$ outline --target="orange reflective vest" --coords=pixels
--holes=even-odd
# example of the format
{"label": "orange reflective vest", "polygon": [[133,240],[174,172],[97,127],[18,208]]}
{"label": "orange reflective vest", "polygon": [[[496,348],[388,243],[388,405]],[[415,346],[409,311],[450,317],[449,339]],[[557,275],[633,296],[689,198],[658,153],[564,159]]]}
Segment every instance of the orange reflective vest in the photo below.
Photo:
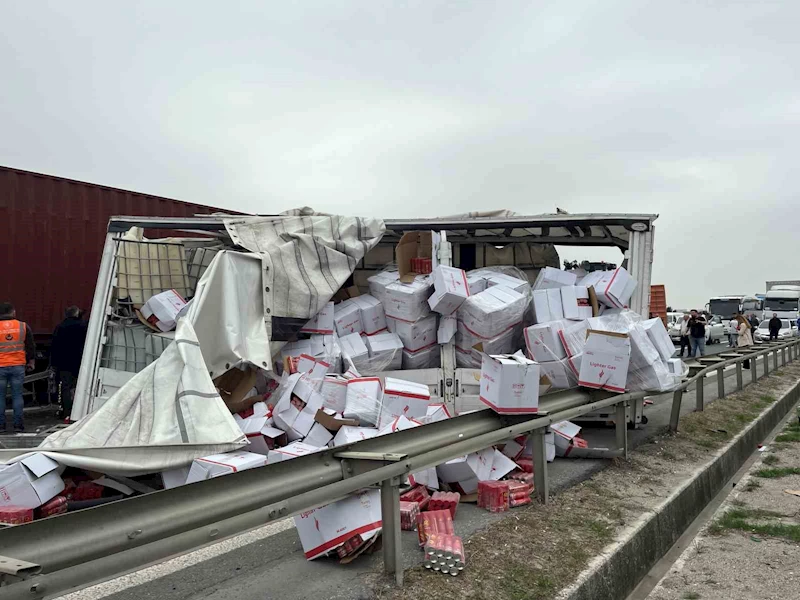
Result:
{"label": "orange reflective vest", "polygon": [[15,366],[26,365],[25,347],[26,327],[25,323],[13,319],[0,321],[0,367]]}

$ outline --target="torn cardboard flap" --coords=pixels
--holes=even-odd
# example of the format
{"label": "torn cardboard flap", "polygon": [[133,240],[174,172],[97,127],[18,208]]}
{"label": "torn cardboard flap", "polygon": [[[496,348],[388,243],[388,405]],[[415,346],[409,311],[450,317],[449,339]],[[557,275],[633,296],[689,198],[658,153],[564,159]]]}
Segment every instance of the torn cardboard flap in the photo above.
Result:
{"label": "torn cardboard flap", "polygon": [[592,309],[592,317],[596,317],[599,316],[599,302],[595,291],[594,286],[588,286],[587,288],[589,299],[590,305]]}
{"label": "torn cardboard flap", "polygon": [[356,419],[340,419],[327,413],[324,410],[320,409],[316,412],[314,420],[330,431],[338,431],[341,427],[346,426],[358,427],[361,423]]}
{"label": "torn cardboard flap", "polygon": [[401,282],[408,283],[413,282],[417,274],[411,267],[411,258],[433,258],[433,253],[432,232],[428,231],[420,231],[418,232],[407,232],[402,236],[395,249],[395,255]]}
{"label": "torn cardboard flap", "polygon": [[245,369],[234,368],[227,371],[212,381],[218,390],[221,397],[232,414],[236,413],[251,407],[256,402],[262,399],[261,396],[248,396],[249,392],[255,387],[257,376],[257,370],[246,366]]}

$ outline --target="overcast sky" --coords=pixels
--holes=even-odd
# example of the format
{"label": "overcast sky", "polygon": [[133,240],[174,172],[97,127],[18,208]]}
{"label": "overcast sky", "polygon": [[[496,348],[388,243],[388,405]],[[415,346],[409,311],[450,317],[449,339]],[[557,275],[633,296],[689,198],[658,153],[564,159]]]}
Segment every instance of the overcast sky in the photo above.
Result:
{"label": "overcast sky", "polygon": [[[406,1],[100,2],[4,2],[2,7],[0,164],[243,211],[270,212],[306,205],[322,211],[390,217],[438,216],[471,210],[503,208],[531,214],[555,211],[658,213],[653,283],[666,283],[669,304],[702,306],[712,294],[763,292],[765,279],[800,279],[798,251],[800,216],[794,172],[800,150],[800,34],[800,3],[795,0],[589,1]],[[561,257],[621,259],[617,250],[572,249]]]}

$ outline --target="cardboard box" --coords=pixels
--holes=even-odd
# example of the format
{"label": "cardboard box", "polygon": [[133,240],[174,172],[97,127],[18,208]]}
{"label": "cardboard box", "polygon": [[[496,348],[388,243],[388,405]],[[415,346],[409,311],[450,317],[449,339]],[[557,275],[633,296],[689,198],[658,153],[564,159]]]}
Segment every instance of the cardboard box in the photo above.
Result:
{"label": "cardboard box", "polygon": [[537,290],[532,292],[532,305],[535,321],[539,324],[562,319],[564,318],[560,288],[553,288],[551,289]]}
{"label": "cardboard box", "polygon": [[421,423],[401,415],[392,418],[382,425],[377,434],[376,437],[381,436],[408,429],[414,428],[420,426]]}
{"label": "cardboard box", "polygon": [[306,354],[301,354],[297,359],[296,368],[296,372],[304,374],[310,379],[314,381],[321,381],[332,368],[331,364],[319,358],[316,358]]}
{"label": "cardboard box", "polygon": [[368,349],[370,358],[370,368],[371,372],[395,370],[400,370],[402,367],[402,358],[403,344],[399,336],[394,333],[389,332],[372,335],[366,338],[366,345]]}
{"label": "cardboard box", "polygon": [[246,367],[244,370],[234,367],[213,380],[213,382],[225,404],[232,413],[237,413],[249,408],[256,402],[262,399],[259,397],[254,397],[249,394],[254,387],[257,377],[257,370]]}
{"label": "cardboard box", "polygon": [[554,444],[556,456],[563,457],[567,457],[571,456],[576,457],[587,455],[588,445],[584,440],[579,437],[581,427],[569,421],[561,421],[563,422],[553,423],[550,427],[554,435]]}
{"label": "cardboard box", "polygon": [[479,452],[462,457],[454,459],[436,467],[439,479],[443,482],[458,485],[465,494],[476,493],[478,485],[478,481],[499,480],[518,467],[514,462],[493,448],[488,448]]}
{"label": "cardboard box", "polygon": [[362,325],[362,331],[366,334],[371,336],[387,329],[387,325],[383,305],[374,297],[370,295],[362,295],[351,300],[359,309]]}
{"label": "cardboard box", "polygon": [[515,350],[514,345],[514,338],[517,331],[515,328],[508,329],[496,336],[491,338],[484,338],[474,334],[468,328],[464,323],[459,321],[457,324],[457,330],[455,342],[456,347],[466,352],[473,350],[476,346],[480,346],[480,351],[487,354],[504,354],[511,353]]}
{"label": "cardboard box", "polygon": [[527,294],[530,289],[530,285],[527,281],[514,277],[509,276],[502,273],[493,273],[492,275],[484,277],[487,283],[487,287],[491,287],[497,285],[503,286],[512,289],[517,292],[524,295]]}
{"label": "cardboard box", "polygon": [[440,266],[431,273],[435,292],[427,301],[432,311],[445,315],[452,315],[470,295],[469,287],[465,271],[454,267]]}
{"label": "cardboard box", "polygon": [[362,426],[376,426],[379,418],[383,391],[380,379],[376,377],[363,377],[350,380],[347,387],[346,406],[344,413],[345,418],[358,419]]}
{"label": "cardboard box", "polygon": [[384,303],[386,286],[394,282],[399,280],[399,273],[396,271],[382,271],[368,278],[367,280],[369,288],[370,294],[383,304]]}
{"label": "cardboard box", "polygon": [[456,333],[457,327],[457,317],[452,315],[450,316],[442,316],[440,320],[437,332],[437,343],[443,345],[449,343]]}
{"label": "cardboard box", "polygon": [[364,490],[336,502],[303,512],[293,518],[306,558],[310,560],[320,557],[334,550],[356,535],[360,535],[366,540],[380,530],[382,525],[381,514],[380,490]]}
{"label": "cardboard box", "polygon": [[591,324],[587,321],[582,321],[569,325],[558,332],[559,337],[567,355],[571,357],[582,354],[585,345],[586,339]]}
{"label": "cardboard box", "polygon": [[662,360],[666,362],[671,359],[675,352],[675,347],[661,319],[659,318],[653,318],[642,322],[641,324],[653,344],[657,350]]}
{"label": "cardboard box", "polygon": [[522,319],[527,304],[526,297],[508,288],[501,286],[493,286],[467,299],[458,310],[458,319],[474,334],[486,338],[491,338],[496,336],[519,323]]}
{"label": "cardboard box", "polygon": [[683,361],[679,358],[671,358],[666,361],[668,369],[673,375],[677,375],[682,377],[684,373],[684,366]]}
{"label": "cardboard box", "polygon": [[334,436],[328,429],[318,422],[316,422],[312,427],[308,435],[303,439],[303,443],[310,446],[318,448],[326,447],[332,440]]}
{"label": "cardboard box", "polygon": [[339,376],[326,376],[322,383],[321,392],[323,399],[323,407],[328,408],[340,413],[345,411],[347,390],[347,380]]}
{"label": "cardboard box", "polygon": [[424,417],[419,420],[425,424],[441,421],[448,419],[452,416],[446,405],[442,403],[438,403],[436,404],[429,404],[425,417]]}
{"label": "cardboard box", "polygon": [[543,267],[539,272],[533,286],[534,290],[554,289],[566,286],[575,286],[577,277],[574,273],[551,267]]}
{"label": "cardboard box", "polygon": [[328,302],[318,313],[301,328],[301,332],[316,334],[324,334],[329,335],[333,333],[334,329],[334,302]]}
{"label": "cardboard box", "polygon": [[188,484],[238,472],[252,468],[260,467],[267,464],[267,457],[263,455],[245,451],[237,451],[228,453],[212,455],[194,460],[190,468],[186,483]]}
{"label": "cardboard box", "polygon": [[330,409],[320,409],[315,416],[315,421],[330,431],[336,432],[343,427],[347,426],[354,427],[358,427],[360,422],[356,419],[345,419],[341,413],[333,411]]}
{"label": "cardboard box", "polygon": [[384,304],[385,316],[405,321],[414,322],[426,316],[431,312],[427,301],[433,290],[429,277],[420,277],[408,283],[396,282],[386,286]]}
{"label": "cardboard box", "polygon": [[372,427],[364,427],[342,426],[334,437],[333,442],[334,447],[357,442],[377,436],[378,430]]}
{"label": "cardboard box", "polygon": [[247,450],[250,452],[267,456],[270,450],[274,449],[276,445],[284,445],[289,441],[286,433],[282,430],[272,426],[272,419],[265,417],[256,417],[254,416],[244,420],[240,427],[247,438],[249,444]]}
{"label": "cardboard box", "polygon": [[590,273],[587,278],[591,276],[591,283],[593,286],[598,300],[607,307],[614,308],[622,308],[627,307],[630,299],[635,289],[637,284],[636,280],[632,278],[624,268],[620,267],[612,271],[594,272],[599,274]]}
{"label": "cardboard box", "polygon": [[349,358],[357,369],[368,367],[369,352],[363,339],[360,334],[354,333],[339,338],[339,344],[342,351],[343,357]]}
{"label": "cardboard box", "polygon": [[185,307],[187,303],[178,292],[173,289],[162,292],[151,297],[142,307],[140,313],[148,325],[155,330],[163,332],[175,330],[178,313]]}
{"label": "cardboard box", "polygon": [[414,352],[404,349],[402,353],[402,370],[408,370],[436,368],[441,367],[441,351],[439,345],[435,344]]}
{"label": "cardboard box", "polygon": [[34,453],[16,462],[0,467],[0,507],[14,506],[24,508],[37,508],[51,499],[64,490],[65,485],[59,474],[59,464],[42,453]]}
{"label": "cardboard box", "polygon": [[468,275],[467,278],[468,286],[469,284],[470,295],[474,295],[483,291],[488,287],[488,282],[484,277],[476,275]]}
{"label": "cardboard box", "polygon": [[480,400],[485,404],[500,414],[536,414],[538,409],[540,374],[539,365],[518,354],[516,355],[484,355],[481,368],[480,391]]}
{"label": "cardboard box", "polygon": [[415,418],[420,418],[426,415],[427,408],[430,403],[430,391],[427,385],[393,378],[385,377],[382,406],[378,426],[382,428],[399,416],[403,416],[410,419]]}
{"label": "cardboard box", "polygon": [[395,256],[401,282],[408,283],[413,281],[418,274],[413,270],[411,258],[429,258],[432,262],[432,269],[438,267],[437,258],[433,250],[433,232],[427,231],[421,231],[419,232],[408,232],[403,235],[395,248]]}
{"label": "cardboard box", "polygon": [[559,333],[567,323],[563,320],[533,325],[524,329],[524,337],[529,356],[538,362],[548,362],[557,361],[566,358],[567,354],[561,340]]}
{"label": "cardboard box", "polygon": [[560,288],[563,313],[565,319],[579,321],[587,319],[593,316],[592,308],[589,297],[589,292],[586,286],[565,286]]}
{"label": "cardboard box", "polygon": [[625,390],[631,349],[628,334],[600,331],[589,329],[588,335],[584,349],[579,375],[579,385],[595,389],[603,389],[624,394]]}
{"label": "cardboard box", "polygon": [[361,312],[359,307],[352,298],[341,303],[334,306],[334,326],[339,337],[341,338],[354,333],[360,334],[363,330],[361,318]]}
{"label": "cardboard box", "polygon": [[293,375],[296,379],[293,385],[288,386],[283,395],[278,401],[273,410],[273,420],[276,427],[286,432],[289,441],[296,441],[306,436],[315,422],[315,416],[318,410],[322,408],[324,398],[316,389],[316,383],[302,375],[298,376]]}
{"label": "cardboard box", "polygon": [[429,346],[437,342],[437,315],[433,314],[429,315],[416,321],[411,322],[389,318],[388,320],[389,330],[398,335],[404,348],[411,351],[416,351]]}
{"label": "cardboard box", "polygon": [[642,368],[636,368],[630,367],[627,378],[627,386],[628,391],[643,391],[662,392],[671,391],[681,383],[681,376],[673,374],[667,364],[659,359],[653,363]]}
{"label": "cardboard box", "polygon": [[267,458],[267,464],[273,464],[293,459],[297,457],[304,456],[317,452],[320,448],[301,442],[295,442],[284,447],[273,449],[269,454]]}
{"label": "cardboard box", "polygon": [[547,289],[546,291],[548,298],[548,304],[551,315],[551,320],[560,320],[564,319],[562,300],[560,287],[553,289]]}
{"label": "cardboard box", "polygon": [[568,389],[577,386],[577,377],[570,367],[567,359],[549,362],[539,362],[540,369],[543,376],[546,376],[553,388],[558,389]]}
{"label": "cardboard box", "polygon": [[190,466],[186,466],[164,471],[161,472],[161,478],[164,489],[170,489],[181,486],[186,484],[188,476],[190,470]]}
{"label": "cardboard box", "polygon": [[643,327],[637,323],[628,332],[631,346],[630,363],[630,370],[643,369],[648,367],[661,360],[659,354]]}

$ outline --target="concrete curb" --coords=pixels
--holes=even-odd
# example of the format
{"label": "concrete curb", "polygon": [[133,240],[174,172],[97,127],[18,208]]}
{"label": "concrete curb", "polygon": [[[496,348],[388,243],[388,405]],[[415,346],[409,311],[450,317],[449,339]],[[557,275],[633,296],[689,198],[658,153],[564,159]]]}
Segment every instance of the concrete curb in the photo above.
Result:
{"label": "concrete curb", "polygon": [[557,597],[564,600],[619,600],[627,597],[658,560],[662,558],[699,514],[739,469],[762,440],[776,427],[800,398],[800,381],[714,456],[711,462],[700,468],[657,509],[647,512],[626,530],[621,540],[606,548],[602,554],[594,559],[574,584],[560,593]]}

